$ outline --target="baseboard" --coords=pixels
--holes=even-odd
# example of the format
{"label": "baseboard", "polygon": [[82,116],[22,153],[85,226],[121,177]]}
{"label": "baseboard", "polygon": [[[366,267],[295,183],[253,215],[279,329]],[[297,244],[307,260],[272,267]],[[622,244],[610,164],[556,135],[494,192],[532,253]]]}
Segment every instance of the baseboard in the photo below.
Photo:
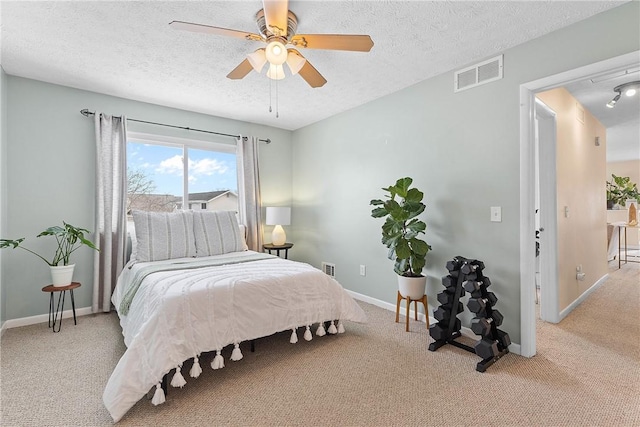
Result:
{"label": "baseboard", "polygon": [[597,281],[588,289],[568,306],[563,310],[559,314],[559,319],[558,323],[560,322],[577,307],[594,291],[600,287],[601,285],[605,283],[608,278],[609,274],[608,273],[603,276]]}
{"label": "baseboard", "polygon": [[[356,300],[362,301],[395,313],[396,307],[395,305],[372,297],[348,290],[345,291]],[[478,340],[478,336],[469,328],[463,326],[460,331],[463,336],[476,340]],[[520,355],[521,348],[520,344],[512,343],[509,347],[510,352]],[[424,314],[418,312],[418,319],[423,322],[426,322],[426,318]],[[406,315],[406,308],[401,306],[400,311],[400,315]],[[437,320],[431,316],[429,316],[429,320],[430,324],[437,323]],[[410,315],[413,317],[414,310],[410,310]]]}
{"label": "baseboard", "polygon": [[[6,320],[2,327],[3,334],[5,329],[7,329],[25,326],[42,323],[47,323],[49,320],[49,314],[43,314],[39,315],[15,319]],[[92,307],[85,307],[76,309],[76,317],[92,314]],[[62,314],[62,319],[73,317],[73,310],[65,310]]]}

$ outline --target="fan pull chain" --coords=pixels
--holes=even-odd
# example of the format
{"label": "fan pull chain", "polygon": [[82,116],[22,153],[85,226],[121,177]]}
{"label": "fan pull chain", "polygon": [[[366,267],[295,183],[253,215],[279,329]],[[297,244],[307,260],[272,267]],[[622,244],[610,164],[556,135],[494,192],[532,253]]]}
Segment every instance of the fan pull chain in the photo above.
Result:
{"label": "fan pull chain", "polygon": [[269,78],[269,111],[271,114],[272,110],[272,79]]}
{"label": "fan pull chain", "polygon": [[276,118],[279,118],[279,110],[278,105],[279,107],[278,100],[278,81],[277,79],[275,84],[276,100]]}

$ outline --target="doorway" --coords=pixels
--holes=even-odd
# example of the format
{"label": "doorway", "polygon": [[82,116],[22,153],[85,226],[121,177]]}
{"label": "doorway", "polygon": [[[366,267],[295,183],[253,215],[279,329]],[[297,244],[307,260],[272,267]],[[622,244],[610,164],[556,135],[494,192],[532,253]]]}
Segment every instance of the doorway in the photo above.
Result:
{"label": "doorway", "polygon": [[[536,291],[535,278],[536,255],[535,250],[536,210],[536,110],[535,93],[551,89],[607,72],[621,70],[638,63],[639,51],[634,52],[520,85],[520,259],[521,313],[521,355],[532,358],[536,353],[536,343],[535,339],[536,321],[535,295]],[[555,162],[540,153],[540,176],[547,176],[555,171]],[[557,232],[547,225],[541,236],[547,247],[557,247]],[[540,191],[540,207],[551,205],[556,192],[551,192],[541,182]],[[553,274],[553,263],[541,258],[541,277]],[[552,302],[542,302],[541,308],[546,305],[549,310],[552,306]],[[541,286],[541,300],[545,294],[544,282]],[[549,288],[546,293],[549,298],[553,296]],[[555,216],[556,210],[549,211]],[[555,261],[557,265],[557,255]]]}

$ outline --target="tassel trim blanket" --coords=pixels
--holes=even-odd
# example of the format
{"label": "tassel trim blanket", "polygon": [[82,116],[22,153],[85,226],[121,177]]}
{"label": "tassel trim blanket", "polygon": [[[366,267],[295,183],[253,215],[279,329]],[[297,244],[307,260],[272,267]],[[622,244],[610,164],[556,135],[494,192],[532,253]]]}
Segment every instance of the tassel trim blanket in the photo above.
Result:
{"label": "tassel trim blanket", "polygon": [[[297,327],[303,328],[303,339],[312,339],[311,326],[317,323],[316,336],[344,332],[343,320],[366,323],[366,315],[336,280],[310,265],[247,251],[212,257],[129,264],[121,274],[111,300],[118,311],[127,349],[114,370],[103,393],[104,404],[116,422],[154,386],[153,404],[164,403],[165,396],[159,384],[165,374],[175,367],[176,371],[170,384],[179,388],[186,384],[181,368],[184,361],[193,358],[189,376],[196,378],[202,371],[198,356],[204,352],[215,351],[216,355],[211,363],[213,369],[224,368],[221,349],[230,344],[234,345],[230,360],[237,361],[243,358],[238,343],[287,330],[292,330],[290,343],[298,342]],[[125,315],[120,309],[122,303],[129,298]],[[324,321],[332,321],[326,331],[323,325]],[[177,263],[187,263],[184,268],[176,269]],[[191,269],[190,262],[203,264]],[[147,273],[138,281],[140,277],[144,269]]]}

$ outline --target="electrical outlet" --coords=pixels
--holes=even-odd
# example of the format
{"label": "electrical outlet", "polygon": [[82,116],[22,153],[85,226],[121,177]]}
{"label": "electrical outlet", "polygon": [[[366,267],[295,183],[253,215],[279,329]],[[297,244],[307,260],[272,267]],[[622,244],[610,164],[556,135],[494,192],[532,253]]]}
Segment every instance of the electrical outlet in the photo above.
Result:
{"label": "electrical outlet", "polygon": [[364,265],[360,265],[360,275],[362,276],[366,276],[366,266]]}

